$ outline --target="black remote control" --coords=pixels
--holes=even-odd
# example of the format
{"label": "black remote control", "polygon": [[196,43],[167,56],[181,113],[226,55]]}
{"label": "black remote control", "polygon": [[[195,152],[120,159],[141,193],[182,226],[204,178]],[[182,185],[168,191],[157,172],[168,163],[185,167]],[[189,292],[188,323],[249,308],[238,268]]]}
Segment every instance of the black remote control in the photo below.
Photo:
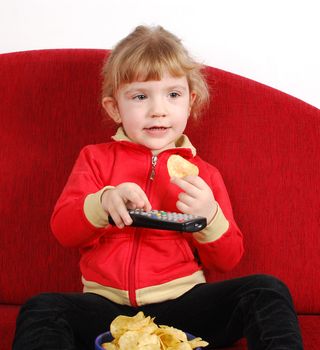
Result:
{"label": "black remote control", "polygon": [[[147,212],[140,209],[136,209],[134,210],[129,210],[128,212],[131,217],[133,221],[132,226],[137,227],[141,227],[157,229],[164,230],[171,230],[183,232],[195,232],[199,231],[203,229],[207,226],[207,221],[205,217],[198,216],[187,214],[154,210]],[[110,224],[114,226],[114,221],[110,215],[108,218]]]}

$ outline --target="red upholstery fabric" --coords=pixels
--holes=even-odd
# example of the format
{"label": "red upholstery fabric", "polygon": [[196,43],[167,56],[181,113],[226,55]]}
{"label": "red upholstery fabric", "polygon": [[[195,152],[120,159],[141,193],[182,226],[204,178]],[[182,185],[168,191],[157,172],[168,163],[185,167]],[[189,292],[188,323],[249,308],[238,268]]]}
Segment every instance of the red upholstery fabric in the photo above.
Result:
{"label": "red upholstery fabric", "polygon": [[[211,281],[254,273],[269,273],[281,278],[290,288],[299,314],[311,314],[301,318],[306,350],[315,349],[320,340],[320,287],[319,276],[320,218],[319,214],[320,200],[319,188],[320,172],[320,110],[283,93],[239,76],[207,66],[206,73],[212,92],[211,106],[198,121],[189,123],[187,133],[203,158],[218,167],[224,177],[233,205],[235,217],[245,236],[246,254],[234,271],[224,274],[214,272],[209,275]],[[114,124],[104,119],[100,104],[100,70],[106,52],[102,50],[43,50],[0,55],[0,180],[0,330],[2,349],[6,350],[10,348],[17,308],[29,297],[40,292],[81,290],[77,250],[61,248],[50,233],[49,220],[53,206],[66,180],[80,148],[87,144],[107,141],[115,130]]]}
{"label": "red upholstery fabric", "polygon": [[12,340],[14,335],[15,327],[15,321],[19,311],[19,307],[17,306],[12,306],[0,305],[0,339],[1,349],[7,350],[11,349]]}
{"label": "red upholstery fabric", "polygon": [[308,315],[306,316],[300,316],[299,318],[300,326],[302,333],[303,337],[303,341],[305,350],[316,350],[320,349],[320,317],[319,315],[315,316]]}

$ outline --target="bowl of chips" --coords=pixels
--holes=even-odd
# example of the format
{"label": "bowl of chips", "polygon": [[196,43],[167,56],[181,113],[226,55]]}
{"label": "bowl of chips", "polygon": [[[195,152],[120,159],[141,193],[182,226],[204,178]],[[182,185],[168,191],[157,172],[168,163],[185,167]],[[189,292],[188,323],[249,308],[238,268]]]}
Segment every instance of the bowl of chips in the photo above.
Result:
{"label": "bowl of chips", "polygon": [[110,326],[110,331],[100,334],[95,341],[95,350],[190,350],[194,349],[199,350],[208,345],[207,342],[198,337],[195,337],[176,328],[162,325],[158,326],[150,316],[146,317],[142,312],[140,312],[133,317],[120,315],[113,320]]}

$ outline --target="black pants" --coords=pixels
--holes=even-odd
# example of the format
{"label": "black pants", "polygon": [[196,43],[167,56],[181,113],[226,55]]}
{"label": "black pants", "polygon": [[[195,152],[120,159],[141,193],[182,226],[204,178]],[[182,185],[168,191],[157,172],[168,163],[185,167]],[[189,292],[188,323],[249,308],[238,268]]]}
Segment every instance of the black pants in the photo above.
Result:
{"label": "black pants", "polygon": [[303,349],[297,317],[293,307],[291,296],[286,286],[276,278],[266,275],[253,275],[251,276],[215,283],[198,285],[188,292],[177,299],[155,304],[151,304],[136,308],[116,304],[102,297],[91,293],[79,294],[59,294],[55,293],[41,294],[29,300],[21,309],[17,322],[17,326],[13,350],[32,350],[41,349],[49,350],[66,349],[87,350],[94,349],[94,339],[98,335],[109,330],[110,323],[117,315],[122,314],[132,316],[141,310],[148,316],[156,317],[155,322],[161,324],[170,325],[207,340],[214,349],[230,345],[237,340],[243,337],[247,338],[249,349],[261,350],[266,349],[286,349],[290,350]]}

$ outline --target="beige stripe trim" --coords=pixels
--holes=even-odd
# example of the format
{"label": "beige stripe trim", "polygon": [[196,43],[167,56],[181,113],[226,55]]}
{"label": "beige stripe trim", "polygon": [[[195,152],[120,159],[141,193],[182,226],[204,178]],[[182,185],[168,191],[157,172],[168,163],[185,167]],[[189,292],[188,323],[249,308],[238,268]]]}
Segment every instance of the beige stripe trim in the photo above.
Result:
{"label": "beige stripe trim", "polygon": [[102,296],[116,303],[123,305],[130,305],[129,296],[129,295],[128,291],[118,289],[101,285],[95,282],[85,280],[85,279],[86,278],[82,277],[83,288],[83,292],[86,293],[91,292],[89,293],[94,293]]}
{"label": "beige stripe trim", "polygon": [[167,300],[171,300],[176,298],[182,295],[195,286],[195,285],[206,282],[203,271],[198,271],[190,276],[179,278],[174,280],[160,285],[143,288],[136,291],[136,296],[137,304],[141,305],[162,302]]}
{"label": "beige stripe trim", "polygon": [[94,226],[98,228],[106,227],[108,224],[108,219],[107,214],[103,208],[101,204],[101,198],[104,192],[114,187],[110,186],[106,186],[96,193],[90,194],[85,198],[84,205],[84,213],[89,222]]}
{"label": "beige stripe trim", "polygon": [[[136,291],[136,300],[138,305],[142,305],[156,303],[174,299],[182,295],[195,286],[195,285],[206,282],[203,271],[198,271],[191,275],[176,279],[172,281],[159,285],[143,288]],[[94,293],[102,296],[116,303],[124,305],[130,305],[129,295],[128,291],[105,286],[99,284],[95,282],[88,281],[82,276],[82,282],[84,286],[83,291],[85,293]]]}
{"label": "beige stripe trim", "polygon": [[229,223],[227,219],[225,217],[222,210],[218,204],[218,207],[217,212],[214,218],[211,222],[206,228],[199,232],[194,233],[193,235],[198,242],[203,243],[207,243],[212,242],[216,240],[222,236],[228,229],[229,227]]}

